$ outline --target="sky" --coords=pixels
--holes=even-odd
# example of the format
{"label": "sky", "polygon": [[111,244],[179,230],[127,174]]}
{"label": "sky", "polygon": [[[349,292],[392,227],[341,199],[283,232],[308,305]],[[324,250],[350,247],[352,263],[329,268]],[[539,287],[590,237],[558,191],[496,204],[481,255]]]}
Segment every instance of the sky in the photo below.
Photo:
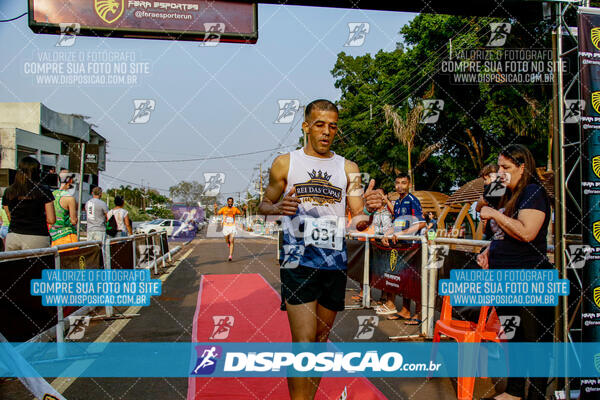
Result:
{"label": "sky", "polygon": [[[291,123],[277,123],[280,100],[297,100],[301,106],[319,97],[338,101],[341,92],[335,88],[331,71],[340,52],[355,56],[393,50],[401,38],[398,31],[416,15],[408,13],[292,6],[262,5],[258,6],[258,41],[255,45],[223,43],[210,47],[191,42],[156,40],[78,37],[71,47],[56,47],[59,36],[34,34],[28,26],[26,16],[12,22],[0,23],[2,50],[0,69],[0,102],[41,102],[54,111],[89,116],[97,131],[108,140],[107,168],[100,176],[100,186],[105,188],[128,184],[149,186],[166,194],[169,187],[183,180],[204,183],[204,173],[225,173],[221,194],[230,195],[255,189],[250,183],[258,176],[259,164],[266,170],[277,154],[292,150],[300,138],[300,112]],[[50,74],[36,68],[45,57],[55,57],[60,53],[84,58],[86,68],[100,68],[94,57],[114,54],[133,62],[138,70],[128,72],[128,78],[136,84],[61,84],[45,81]],[[0,0],[0,19],[12,18],[27,11],[26,0]],[[344,46],[349,38],[349,23],[368,23],[369,31],[362,46]],[[135,100],[152,100],[149,118],[134,118]],[[214,158],[187,162],[158,162],[195,158]],[[85,75],[98,79],[104,72],[92,71]],[[63,71],[63,76],[75,75],[74,71]]]}

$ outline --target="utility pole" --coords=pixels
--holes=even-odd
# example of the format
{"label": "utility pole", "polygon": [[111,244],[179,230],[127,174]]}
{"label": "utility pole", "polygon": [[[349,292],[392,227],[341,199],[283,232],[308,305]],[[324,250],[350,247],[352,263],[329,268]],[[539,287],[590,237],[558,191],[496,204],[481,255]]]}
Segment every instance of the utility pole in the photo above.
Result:
{"label": "utility pole", "polygon": [[[260,163],[259,166],[260,185],[260,202],[262,202],[263,198],[263,191],[262,174],[262,163]],[[305,141],[306,139],[306,134],[305,136]]]}
{"label": "utility pole", "polygon": [[[307,144],[307,133],[302,130],[303,132],[303,147],[306,148]],[[305,111],[305,107],[307,106],[302,106],[302,113],[301,118],[304,118]]]}
{"label": "utility pole", "polygon": [[80,166],[79,189],[78,197],[77,214],[77,230],[76,228],[77,236],[77,240],[80,241],[80,228],[82,200],[82,192],[84,172],[85,150],[85,143],[83,142],[79,144],[81,148],[80,157]]}

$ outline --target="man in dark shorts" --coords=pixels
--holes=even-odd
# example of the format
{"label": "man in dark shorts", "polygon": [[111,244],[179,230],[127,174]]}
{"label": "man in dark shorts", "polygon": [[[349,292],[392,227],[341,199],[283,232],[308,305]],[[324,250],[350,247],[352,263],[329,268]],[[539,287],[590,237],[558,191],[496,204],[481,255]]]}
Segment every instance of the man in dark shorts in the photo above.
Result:
{"label": "man in dark shorts", "polygon": [[[347,160],[329,150],[337,132],[338,108],[329,100],[316,100],[307,105],[302,128],[307,135],[306,147],[275,158],[270,171],[269,184],[259,208],[260,213],[266,215],[282,215],[283,249],[280,256],[282,288],[282,297],[285,302],[293,342],[326,342],[337,313],[344,309],[347,262],[346,246],[344,237],[346,205],[350,210],[356,230],[365,230],[371,223],[373,213],[383,205],[383,191],[373,189],[375,183],[372,179],[365,193],[353,177],[360,172],[355,162]],[[288,383],[291,399],[313,399],[321,377],[302,378],[289,376]]]}

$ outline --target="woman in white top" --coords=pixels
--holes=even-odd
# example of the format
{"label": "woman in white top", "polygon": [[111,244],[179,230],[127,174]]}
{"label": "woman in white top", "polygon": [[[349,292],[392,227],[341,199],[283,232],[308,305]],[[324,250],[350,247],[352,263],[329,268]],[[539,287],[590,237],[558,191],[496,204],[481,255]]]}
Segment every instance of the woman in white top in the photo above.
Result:
{"label": "woman in white top", "polygon": [[128,235],[132,235],[132,231],[131,222],[128,215],[128,211],[123,208],[124,200],[122,196],[116,196],[114,201],[115,207],[108,212],[107,218],[110,219],[114,214],[117,225],[118,232],[116,236],[119,237],[124,237]]}

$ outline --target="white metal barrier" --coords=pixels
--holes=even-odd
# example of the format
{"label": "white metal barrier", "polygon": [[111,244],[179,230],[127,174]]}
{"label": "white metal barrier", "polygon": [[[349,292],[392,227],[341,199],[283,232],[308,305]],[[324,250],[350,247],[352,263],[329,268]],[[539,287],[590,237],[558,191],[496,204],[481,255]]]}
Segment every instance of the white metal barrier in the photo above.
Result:
{"label": "white metal barrier", "polygon": [[[447,238],[442,237],[429,240],[424,236],[408,235],[395,236],[399,240],[419,241],[421,245],[421,318],[423,322],[421,325],[421,335],[432,339],[435,319],[435,304],[438,274],[437,268],[430,265],[429,256],[430,249],[436,251],[436,249],[432,249],[431,245],[443,244],[452,245],[461,245],[473,247],[481,247],[486,246],[491,242],[487,241],[463,239]],[[381,235],[359,233],[350,233],[348,236],[352,238],[365,238],[365,250],[363,276],[363,292],[362,307],[351,307],[354,308],[371,308],[370,303],[370,288],[369,284],[370,268],[370,239],[381,239],[385,236]],[[413,336],[393,336],[389,339],[406,339]]]}
{"label": "white metal barrier", "polygon": [[[158,274],[158,264],[166,265],[167,260],[172,262],[172,256],[180,250],[182,246],[178,246],[167,252],[161,237],[162,232],[155,232],[150,234],[139,234],[123,237],[110,238],[103,241],[99,240],[93,241],[84,241],[54,246],[45,248],[10,251],[6,252],[0,252],[0,263],[15,260],[52,255],[54,256],[55,266],[56,271],[61,269],[61,250],[66,250],[75,248],[79,249],[94,246],[98,246],[103,256],[104,263],[103,268],[108,270],[112,269],[110,244],[126,241],[132,241],[133,245],[133,268],[138,268],[137,261],[136,246],[135,239],[144,237],[147,246],[156,246],[155,239],[157,237],[160,244],[160,257],[153,256],[151,264],[147,267],[153,268],[154,274]],[[57,325],[55,326],[56,342],[64,342],[64,317],[63,306],[57,306]],[[127,318],[140,314],[133,314],[129,315],[121,314],[117,317],[114,316],[113,307],[108,304],[105,308],[105,314],[95,318]],[[55,328],[50,329],[35,336],[29,341],[36,341]]]}

